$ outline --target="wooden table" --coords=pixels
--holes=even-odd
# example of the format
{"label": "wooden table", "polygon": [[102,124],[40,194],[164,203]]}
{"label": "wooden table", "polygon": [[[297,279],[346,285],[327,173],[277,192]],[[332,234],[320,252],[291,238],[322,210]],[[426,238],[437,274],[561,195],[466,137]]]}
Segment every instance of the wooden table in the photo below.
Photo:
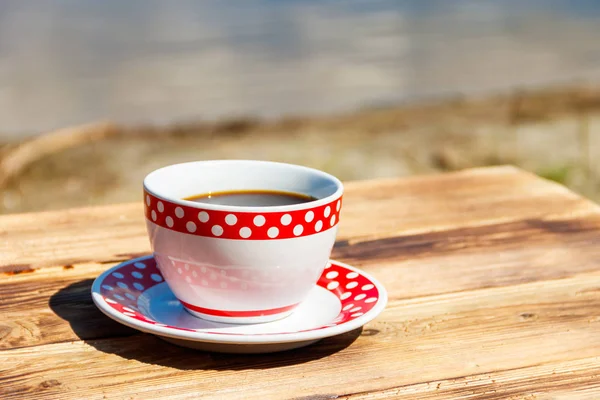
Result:
{"label": "wooden table", "polygon": [[0,217],[0,398],[83,399],[216,398],[371,399],[600,399],[600,208],[566,189],[511,167],[497,167],[436,176],[348,183],[338,242],[333,257],[367,270],[385,284],[391,297],[387,309],[364,329],[321,341],[313,346],[284,353],[244,356],[202,353],[170,345],[155,337],[121,326],[101,314],[92,303],[89,286],[97,275],[120,261],[149,252],[141,203]]}

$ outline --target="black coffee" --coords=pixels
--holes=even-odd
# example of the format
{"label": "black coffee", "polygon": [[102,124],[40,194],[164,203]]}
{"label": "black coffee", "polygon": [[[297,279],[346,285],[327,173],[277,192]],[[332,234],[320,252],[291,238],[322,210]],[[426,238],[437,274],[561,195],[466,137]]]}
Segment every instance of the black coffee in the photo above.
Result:
{"label": "black coffee", "polygon": [[246,190],[242,191],[232,191],[214,192],[188,197],[184,199],[200,203],[236,206],[253,206],[257,207],[270,206],[279,206],[299,204],[316,200],[316,198],[303,194],[279,191],[261,190]]}

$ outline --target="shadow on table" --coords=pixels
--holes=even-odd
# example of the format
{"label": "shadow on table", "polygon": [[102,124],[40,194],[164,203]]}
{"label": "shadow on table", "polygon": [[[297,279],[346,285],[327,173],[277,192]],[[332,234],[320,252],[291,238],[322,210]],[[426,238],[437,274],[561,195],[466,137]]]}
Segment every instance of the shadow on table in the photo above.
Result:
{"label": "shadow on table", "polygon": [[68,322],[76,335],[82,340],[102,352],[117,355],[126,359],[134,359],[147,364],[160,365],[183,370],[203,369],[212,370],[229,370],[264,369],[304,363],[326,357],[346,348],[362,334],[367,335],[367,330],[363,333],[361,328],[335,337],[327,338],[307,347],[277,353],[237,355],[202,352],[172,345],[152,335],[143,333],[120,324],[105,316],[93,303],[90,290],[93,280],[88,279],[67,286],[55,293],[49,300],[49,305],[53,312]]}

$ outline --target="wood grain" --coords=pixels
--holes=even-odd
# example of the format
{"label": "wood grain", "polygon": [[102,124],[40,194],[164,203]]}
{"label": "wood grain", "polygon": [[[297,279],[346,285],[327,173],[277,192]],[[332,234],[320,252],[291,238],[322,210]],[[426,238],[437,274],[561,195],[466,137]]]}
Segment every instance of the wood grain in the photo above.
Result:
{"label": "wood grain", "polygon": [[597,398],[600,375],[598,371],[600,364],[597,357],[538,365],[530,367],[511,369],[498,371],[465,377],[459,377],[391,388],[375,392],[358,393],[354,395],[337,397],[341,400],[370,400],[393,399],[403,400],[418,399],[426,400],[445,399],[465,399],[508,400],[584,400]]}
{"label": "wood grain", "polygon": [[[392,302],[381,317],[365,327],[355,342],[352,337],[329,339],[309,348],[285,353],[254,356],[213,355],[204,353],[190,354],[190,350],[164,344],[160,339],[141,334],[124,338],[70,342],[4,350],[0,378],[3,398],[18,398],[25,393],[42,395],[46,398],[101,398],[103,386],[115,390],[124,398],[138,398],[168,396],[185,398],[201,393],[203,398],[268,398],[273,394],[297,397],[306,392],[319,396],[342,396],[426,382],[455,379],[462,377],[600,356],[600,318],[595,316],[600,308],[600,272],[562,280],[548,281],[484,290],[478,290]],[[43,382],[58,382],[54,387],[43,387]],[[51,359],[53,368],[46,366]]]}
{"label": "wood grain", "polygon": [[[345,185],[345,199],[340,225],[339,240],[354,240],[379,238],[514,221],[531,218],[549,218],[553,216],[586,214],[596,209],[592,203],[573,194],[563,187],[540,179],[510,167],[471,170],[449,174],[399,180],[391,179],[349,183]],[[100,262],[124,260],[132,256],[149,252],[141,201],[139,203],[27,214],[5,215],[0,220],[0,272],[29,270],[47,266],[66,265],[93,261]]]}
{"label": "wood grain", "polygon": [[[519,222],[467,228],[339,244],[334,253],[335,258],[357,265],[376,276],[395,290],[390,292],[390,299],[402,299],[485,288],[498,287],[545,280],[555,280],[597,270],[600,260],[600,216],[589,215],[585,218],[573,220],[528,220]],[[95,308],[90,295],[90,287],[94,278],[114,264],[89,263],[74,265],[70,268],[50,267],[8,277],[0,283],[0,310],[7,318],[0,322],[0,331],[4,338],[0,343],[0,349],[82,339],[98,339],[130,331],[109,320]],[[86,314],[85,323],[69,323],[70,316],[77,317],[81,312]],[[34,329],[42,325],[44,330]],[[528,240],[527,247],[521,244]]]}
{"label": "wood grain", "polygon": [[89,292],[93,278],[120,260],[148,251],[140,206],[136,204],[0,217],[0,398],[85,399],[117,398],[130,399],[162,398],[303,399],[573,399],[600,398],[600,245],[600,212],[597,206],[558,186],[507,166],[420,178],[348,183],[340,235],[333,257],[364,268],[385,283],[391,298],[385,313],[362,329],[323,341],[303,349],[278,354],[246,356],[210,354],[179,348],[111,321],[93,306]]}

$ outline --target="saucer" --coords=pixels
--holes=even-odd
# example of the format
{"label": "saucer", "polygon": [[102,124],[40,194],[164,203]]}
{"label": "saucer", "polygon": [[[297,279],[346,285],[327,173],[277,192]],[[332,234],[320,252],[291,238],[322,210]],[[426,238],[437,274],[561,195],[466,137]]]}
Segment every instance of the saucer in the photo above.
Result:
{"label": "saucer", "polygon": [[94,282],[92,288],[93,301],[100,310],[113,320],[138,330],[156,335],[167,341],[181,346],[214,352],[241,353],[263,353],[287,350],[306,346],[324,338],[352,331],[372,320],[383,311],[387,302],[387,291],[377,280],[357,268],[332,260],[328,263],[319,280],[306,299],[288,317],[268,323],[236,325],[208,321],[192,316],[173,295],[157,266],[153,256],[146,256],[122,263],[101,274]]}

